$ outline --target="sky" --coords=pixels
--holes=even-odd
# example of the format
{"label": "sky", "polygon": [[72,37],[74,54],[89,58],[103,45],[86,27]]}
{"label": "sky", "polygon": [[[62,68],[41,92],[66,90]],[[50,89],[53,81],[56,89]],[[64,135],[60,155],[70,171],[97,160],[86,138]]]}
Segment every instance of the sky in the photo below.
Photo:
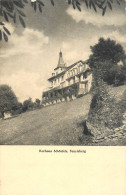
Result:
{"label": "sky", "polygon": [[34,100],[37,98],[42,99],[42,91],[46,89],[49,85],[48,81],[47,81],[54,69],[57,65],[58,61],[58,57],[60,49],[62,50],[64,60],[67,66],[72,64],[79,60],[87,60],[90,54],[91,54],[90,47],[97,43],[100,37],[109,38],[117,41],[115,42],[121,43],[126,52],[126,6],[125,0],[119,7],[115,2],[113,5],[113,11],[107,9],[105,16],[102,16],[100,10],[96,13],[92,10],[87,9],[82,2],[82,12],[75,10],[64,0],[55,0],[55,5],[54,7],[51,5],[49,0],[42,0],[45,4],[42,14],[38,11],[34,12],[32,7],[30,5],[26,5],[24,11],[27,16],[25,19],[26,26],[25,30],[20,24],[18,20],[15,26],[13,23],[6,23],[6,25],[12,34],[9,38],[9,42],[5,43],[4,41],[0,42],[0,84],[7,84],[12,87],[13,90],[18,98],[19,101],[22,102],[30,97]]}

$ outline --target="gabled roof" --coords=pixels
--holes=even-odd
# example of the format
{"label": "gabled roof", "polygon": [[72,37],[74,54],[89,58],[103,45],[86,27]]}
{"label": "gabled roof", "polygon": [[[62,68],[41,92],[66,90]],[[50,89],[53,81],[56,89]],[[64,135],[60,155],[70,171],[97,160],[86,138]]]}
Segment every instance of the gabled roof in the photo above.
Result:
{"label": "gabled roof", "polygon": [[87,62],[88,61],[84,61],[80,60],[75,63],[67,67],[66,68],[65,70],[58,74],[49,78],[48,81],[50,81],[60,76],[65,74],[66,71],[72,68],[77,64],[81,62],[81,63],[86,64]]}

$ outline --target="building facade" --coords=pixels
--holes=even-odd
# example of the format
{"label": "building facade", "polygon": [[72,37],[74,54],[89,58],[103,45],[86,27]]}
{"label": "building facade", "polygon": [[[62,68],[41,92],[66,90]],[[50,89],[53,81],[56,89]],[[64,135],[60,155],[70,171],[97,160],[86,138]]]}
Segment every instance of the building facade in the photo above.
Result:
{"label": "building facade", "polygon": [[62,52],[60,51],[59,55],[59,59],[57,67],[54,70],[51,77],[47,80],[50,82],[50,87],[46,90],[43,92],[42,99],[42,103],[44,106],[47,105],[58,103],[64,101],[68,101],[73,100],[83,95],[88,93],[90,91],[92,79],[92,75],[89,67],[86,61],[85,62],[80,60],[73,64],[67,67],[63,60]]}

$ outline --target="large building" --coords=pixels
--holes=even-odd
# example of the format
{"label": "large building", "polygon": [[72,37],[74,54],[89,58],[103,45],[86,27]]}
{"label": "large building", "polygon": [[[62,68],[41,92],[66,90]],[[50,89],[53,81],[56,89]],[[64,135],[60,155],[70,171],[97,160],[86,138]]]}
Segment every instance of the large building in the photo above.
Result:
{"label": "large building", "polygon": [[42,104],[45,105],[53,104],[58,103],[64,101],[68,101],[73,100],[83,95],[88,93],[90,91],[92,79],[92,75],[89,67],[86,61],[85,62],[80,60],[73,64],[69,66],[66,66],[63,59],[62,52],[60,51],[59,55],[59,59],[57,67],[54,70],[51,77],[47,80],[50,82],[50,87],[46,90],[43,92],[42,99]]}

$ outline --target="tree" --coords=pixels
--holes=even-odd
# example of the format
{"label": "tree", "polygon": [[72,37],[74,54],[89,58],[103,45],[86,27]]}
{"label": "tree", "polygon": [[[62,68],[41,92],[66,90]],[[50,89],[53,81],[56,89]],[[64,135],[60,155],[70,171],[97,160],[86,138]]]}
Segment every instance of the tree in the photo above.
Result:
{"label": "tree", "polygon": [[108,70],[104,76],[104,80],[107,84],[112,85],[110,84],[114,84],[114,86],[123,85],[126,79],[126,72],[124,71],[124,67],[115,65],[109,69],[109,72]]}
{"label": "tree", "polygon": [[[8,35],[11,35],[10,31],[6,28],[5,24],[3,21],[16,23],[17,19],[20,21],[21,25],[25,28],[26,25],[25,24],[24,18],[26,17],[25,13],[22,11],[28,3],[32,6],[35,12],[37,11],[37,8],[41,14],[43,9],[43,8],[45,5],[42,0],[34,0],[36,1],[30,0],[0,0],[0,16],[2,19],[2,21],[0,21],[0,28],[1,26],[0,33],[0,40],[4,39],[7,43],[8,39]],[[94,9],[95,12],[97,12],[97,8],[102,10],[102,15],[104,16],[106,12],[106,11],[108,7],[111,11],[112,9],[112,5],[113,1],[111,0],[84,0],[80,2],[79,0],[67,0],[68,4],[73,6],[74,9],[79,9],[77,10],[81,11],[81,3],[85,3],[86,7],[90,9]],[[55,0],[50,0],[51,3],[54,7],[55,3]],[[116,1],[120,6],[120,4],[122,0],[116,0]],[[66,0],[63,1],[66,2]]]}
{"label": "tree", "polygon": [[[113,40],[109,39],[109,38],[105,40],[104,38],[100,38],[98,42],[98,43],[93,46],[90,47],[92,52],[92,53],[89,58],[88,62],[90,67],[92,70],[94,78],[97,79],[97,77],[101,77],[101,79],[109,84],[119,84],[124,83],[125,77],[123,70],[125,65],[124,63],[125,53],[123,47],[122,48],[121,44],[117,43]],[[118,64],[121,60],[122,64],[121,66]]]}
{"label": "tree", "polygon": [[7,85],[0,85],[0,111],[2,118],[4,118],[4,114],[5,112],[9,112],[12,113],[15,108],[18,104],[18,102],[17,98],[15,94],[12,90],[11,87],[10,87]]}
{"label": "tree", "polygon": [[123,47],[118,43],[115,42],[117,41],[112,40],[109,38],[105,40],[104,38],[100,38],[98,42],[98,43],[93,46],[90,47],[92,52],[92,53],[89,58],[89,64],[91,68],[94,68],[96,63],[98,62],[102,62],[107,61],[111,62],[112,66],[113,64],[117,64],[119,61],[123,61],[124,59],[125,53]]}
{"label": "tree", "polygon": [[40,103],[42,102],[37,98],[35,101],[35,106],[33,107],[38,108],[42,107],[41,106]]}
{"label": "tree", "polygon": [[[122,125],[122,112],[120,108],[120,104],[124,105],[124,103],[117,103],[114,98],[111,97],[108,91],[108,85],[106,84],[116,84],[114,85],[122,84],[126,78],[125,73],[126,73],[125,54],[122,46],[114,41],[109,39],[105,40],[104,38],[100,38],[98,43],[91,47],[92,53],[92,54],[89,58],[88,62],[93,74],[92,89],[92,99],[88,116],[88,120],[86,120],[92,124],[92,125],[98,129],[106,127],[110,128],[114,128],[119,126]],[[120,61],[123,61],[122,65],[118,65]],[[88,131],[88,126],[84,128]]]}
{"label": "tree", "polygon": [[34,104],[32,100],[33,99],[29,97],[29,99],[24,101],[23,104],[23,109],[22,107],[24,113],[25,112],[28,110],[32,110],[34,108]]}
{"label": "tree", "polygon": [[22,107],[23,107],[22,103],[18,102],[18,104],[14,106],[14,107],[11,113],[14,115],[21,114],[22,112]]}

